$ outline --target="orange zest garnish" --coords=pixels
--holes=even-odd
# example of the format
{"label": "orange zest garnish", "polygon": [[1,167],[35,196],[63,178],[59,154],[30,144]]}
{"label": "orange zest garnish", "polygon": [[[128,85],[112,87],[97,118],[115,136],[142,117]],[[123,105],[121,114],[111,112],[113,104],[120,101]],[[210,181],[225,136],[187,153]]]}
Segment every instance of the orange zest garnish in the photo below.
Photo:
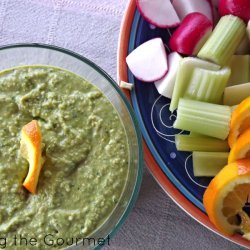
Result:
{"label": "orange zest garnish", "polygon": [[246,129],[250,128],[250,97],[248,97],[239,104],[237,108],[233,111],[231,120],[229,136],[228,137],[228,142],[231,149],[233,146],[236,142],[238,138]]}
{"label": "orange zest garnish", "polygon": [[[250,196],[250,159],[248,158],[231,163],[223,168],[214,178],[210,183],[204,194],[203,199],[204,205],[207,213],[210,219],[218,229],[222,232],[227,235],[231,235],[239,231],[245,234],[245,238],[249,235],[250,231],[250,220],[248,215],[243,209],[246,202],[249,202]],[[243,174],[242,169],[244,172]]]}
{"label": "orange zest garnish", "polygon": [[237,160],[245,158],[250,157],[250,129],[247,129],[242,133],[236,142],[233,146],[229,154],[228,161],[228,163],[231,163]]}
{"label": "orange zest garnish", "polygon": [[42,137],[39,125],[37,121],[36,120],[32,120],[32,121],[24,126],[23,127],[21,133],[21,146],[20,148],[22,157],[26,159],[29,163],[29,168],[28,173],[23,183],[23,186],[30,192],[34,194],[36,191],[36,189],[40,172],[43,162],[44,162],[42,156]]}

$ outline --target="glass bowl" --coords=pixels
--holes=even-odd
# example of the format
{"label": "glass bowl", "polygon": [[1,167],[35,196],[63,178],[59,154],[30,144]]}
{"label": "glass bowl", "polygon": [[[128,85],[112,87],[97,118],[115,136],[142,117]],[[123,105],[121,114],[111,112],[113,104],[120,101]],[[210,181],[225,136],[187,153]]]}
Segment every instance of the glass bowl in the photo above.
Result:
{"label": "glass bowl", "polygon": [[[125,128],[128,140],[129,152],[129,168],[127,181],[125,185],[124,190],[116,207],[106,221],[90,235],[86,237],[97,239],[101,238],[110,239],[120,227],[127,217],[134,205],[137,198],[142,178],[143,170],[143,154],[140,130],[133,111],[121,90],[110,76],[99,67],[89,60],[75,53],[68,50],[53,46],[41,44],[14,44],[0,47],[0,70],[25,65],[49,65],[66,69],[80,76],[93,84],[100,89],[105,96],[109,99],[119,114]],[[89,244],[84,246],[84,249],[92,249],[100,247],[91,240]],[[83,249],[83,245],[81,244],[69,246],[68,249]]]}

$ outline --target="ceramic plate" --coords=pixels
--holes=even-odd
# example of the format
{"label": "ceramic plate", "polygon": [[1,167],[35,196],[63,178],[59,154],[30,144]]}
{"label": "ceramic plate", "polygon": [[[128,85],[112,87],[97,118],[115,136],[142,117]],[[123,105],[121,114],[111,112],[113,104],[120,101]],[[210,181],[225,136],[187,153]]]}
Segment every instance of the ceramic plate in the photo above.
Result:
{"label": "ceramic plate", "polygon": [[136,8],[135,0],[131,0],[126,11],[121,29],[119,44],[118,69],[119,80],[122,80],[134,83],[134,88],[132,92],[125,91],[132,104],[140,124],[144,139],[145,160],[148,167],[152,174],[161,186],[177,204],[195,219],[216,233],[240,245],[249,247],[250,243],[238,235],[231,237],[224,236],[219,233],[210,222],[206,214],[202,201],[203,194],[207,186],[211,179],[207,178],[195,178],[193,174],[192,157],[190,153],[178,152],[175,145],[174,135],[185,132],[173,128],[173,123],[176,118],[176,113],[172,114],[169,111],[170,100],[158,94],[154,84],[148,83],[144,83],[134,78],[132,74],[127,68],[125,60],[126,56],[133,50],[141,44],[155,37],[161,37],[164,41],[167,52],[169,52],[168,41],[173,31],[172,29],[159,29],[145,21]]}

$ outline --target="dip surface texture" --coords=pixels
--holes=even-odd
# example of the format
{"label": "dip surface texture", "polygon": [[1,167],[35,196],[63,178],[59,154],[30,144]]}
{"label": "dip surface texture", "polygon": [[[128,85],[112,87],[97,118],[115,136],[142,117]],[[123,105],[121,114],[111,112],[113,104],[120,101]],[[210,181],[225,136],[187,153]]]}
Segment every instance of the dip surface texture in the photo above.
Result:
{"label": "dip surface texture", "polygon": [[[104,95],[94,86],[73,73],[57,68],[42,66],[25,66],[7,70],[0,73],[0,175],[1,182],[0,189],[0,236],[8,238],[7,246],[12,246],[14,235],[21,235],[28,238],[34,237],[39,242],[35,245],[40,249],[52,248],[45,245],[43,240],[46,234],[51,234],[58,238],[85,237],[95,230],[107,219],[119,200],[126,181],[128,170],[128,148],[125,130],[115,109]],[[28,162],[20,156],[20,133],[22,126],[34,119],[38,120],[43,135],[43,154],[46,159],[41,171],[37,188],[37,192],[34,196],[23,188],[22,183],[28,172]]]}

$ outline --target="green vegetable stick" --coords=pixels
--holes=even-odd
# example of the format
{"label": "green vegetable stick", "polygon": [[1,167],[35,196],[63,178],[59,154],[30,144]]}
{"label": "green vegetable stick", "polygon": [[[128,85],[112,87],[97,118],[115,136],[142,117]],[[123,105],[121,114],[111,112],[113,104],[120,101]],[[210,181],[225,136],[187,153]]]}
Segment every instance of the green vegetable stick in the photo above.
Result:
{"label": "green vegetable stick", "polygon": [[182,151],[199,151],[224,152],[228,152],[229,148],[228,144],[226,140],[222,140],[206,136],[196,135],[182,135],[180,134],[175,136],[175,141],[177,150]]}
{"label": "green vegetable stick", "polygon": [[208,103],[190,100],[184,99],[180,99],[178,107],[177,118],[174,124],[174,128],[185,130],[213,137],[224,140],[227,138],[229,131],[231,116],[231,108],[228,106]]}
{"label": "green vegetable stick", "polygon": [[225,152],[193,152],[193,168],[194,176],[199,177],[212,177],[216,175],[223,167],[227,165],[228,157],[229,153]]}
{"label": "green vegetable stick", "polygon": [[227,84],[231,72],[230,68],[226,67],[225,67],[220,70],[216,71],[214,71],[197,68],[194,71],[190,82],[185,94],[184,93],[184,98],[201,101],[212,103],[220,103],[223,95],[224,90]]}
{"label": "green vegetable stick", "polygon": [[181,60],[177,74],[175,83],[172,97],[170,107],[170,111],[172,112],[177,108],[179,100],[179,98],[183,97],[190,81],[193,72],[195,68],[200,68],[210,70],[215,70],[215,71],[220,69],[220,66],[200,59],[191,57],[186,57]]}
{"label": "green vegetable stick", "polygon": [[231,15],[222,16],[211,35],[207,41],[198,53],[198,57],[204,59],[208,60],[223,66],[227,64],[236,50],[244,36],[246,31],[246,26],[244,22],[239,18],[235,16]]}
{"label": "green vegetable stick", "polygon": [[245,84],[241,84],[233,86],[232,86],[225,88],[223,101],[224,105],[228,105],[231,106],[236,105],[243,101],[246,98],[250,96],[250,83],[243,83]]}

